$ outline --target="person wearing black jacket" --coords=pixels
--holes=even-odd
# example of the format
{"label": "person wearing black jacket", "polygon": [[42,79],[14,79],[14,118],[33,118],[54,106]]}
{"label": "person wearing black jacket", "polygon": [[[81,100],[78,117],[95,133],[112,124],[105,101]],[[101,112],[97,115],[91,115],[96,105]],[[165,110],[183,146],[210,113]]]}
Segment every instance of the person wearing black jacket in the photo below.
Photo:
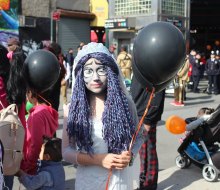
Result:
{"label": "person wearing black jacket", "polygon": [[195,58],[191,60],[192,69],[193,85],[193,92],[195,93],[199,93],[200,91],[198,87],[201,77],[202,79],[203,67],[204,69],[203,64],[203,62],[201,62],[201,56],[198,52]]}
{"label": "person wearing black jacket", "polygon": [[213,93],[212,92],[212,87],[214,87],[214,93],[216,96],[219,92],[218,85],[218,77],[220,70],[220,64],[219,60],[214,57],[217,56],[218,56],[219,52],[217,51],[215,55],[215,53],[213,50],[211,53],[211,58],[207,60],[206,67],[206,72],[208,76],[209,84],[207,92],[209,94]]}
{"label": "person wearing black jacket", "polygon": [[[152,100],[151,105],[145,118],[144,119],[144,128],[146,129],[144,133],[145,137],[145,141],[141,148],[139,152],[140,156],[141,163],[140,180],[140,190],[157,190],[158,172],[158,160],[156,146],[156,131],[157,122],[161,120],[161,117],[164,109],[165,91],[164,89],[163,91],[156,93]],[[139,119],[143,116],[145,110],[150,97],[150,93],[147,89],[142,87],[135,77],[133,76],[132,80],[131,89],[131,94],[136,106]]]}

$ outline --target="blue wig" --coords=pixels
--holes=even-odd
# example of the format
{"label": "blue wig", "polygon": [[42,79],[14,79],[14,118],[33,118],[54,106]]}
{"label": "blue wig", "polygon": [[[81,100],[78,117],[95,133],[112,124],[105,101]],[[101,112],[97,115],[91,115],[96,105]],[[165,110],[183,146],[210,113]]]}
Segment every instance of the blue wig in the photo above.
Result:
{"label": "blue wig", "polygon": [[118,68],[114,59],[110,56],[104,53],[92,53],[86,55],[80,59],[76,67],[75,72],[76,78],[70,107],[68,120],[67,127],[67,132],[70,138],[74,138],[79,149],[80,150],[84,150],[89,153],[93,153],[92,144],[93,146],[92,133],[92,123],[90,115],[91,110],[87,96],[87,92],[84,81],[83,74],[83,68],[85,64],[90,58],[94,58],[100,61],[102,64],[107,66],[107,92],[104,104],[104,111],[102,117],[103,128],[102,130],[103,138],[107,144],[108,148],[108,153],[113,153],[120,154],[123,150],[128,150],[133,135],[135,131],[135,127],[130,108],[128,100],[120,84],[119,77],[119,73]]}

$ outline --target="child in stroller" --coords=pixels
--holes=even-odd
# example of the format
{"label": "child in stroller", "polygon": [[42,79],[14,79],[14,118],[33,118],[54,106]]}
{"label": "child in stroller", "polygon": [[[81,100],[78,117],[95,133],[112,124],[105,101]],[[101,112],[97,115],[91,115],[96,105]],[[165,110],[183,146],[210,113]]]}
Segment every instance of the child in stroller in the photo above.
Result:
{"label": "child in stroller", "polygon": [[198,166],[202,168],[202,174],[205,180],[212,182],[213,181],[217,181],[220,173],[220,145],[219,147],[220,139],[220,105],[214,110],[207,108],[202,108],[199,112],[198,117],[193,119],[191,118],[186,119],[186,122],[189,123],[186,128],[189,132],[178,149],[180,155],[176,157],[176,164],[180,169],[186,168],[190,166],[191,162]]}

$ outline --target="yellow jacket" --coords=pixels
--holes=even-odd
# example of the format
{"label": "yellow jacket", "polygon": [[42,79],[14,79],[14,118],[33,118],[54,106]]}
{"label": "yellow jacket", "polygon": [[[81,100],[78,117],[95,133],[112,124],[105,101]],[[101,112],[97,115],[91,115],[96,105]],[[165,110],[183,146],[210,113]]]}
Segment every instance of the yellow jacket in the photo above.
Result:
{"label": "yellow jacket", "polygon": [[128,53],[124,51],[120,52],[117,58],[117,62],[120,68],[123,69],[130,69],[131,71],[132,61],[132,56]]}
{"label": "yellow jacket", "polygon": [[179,71],[178,71],[177,75],[180,81],[188,81],[189,77],[188,78],[189,65],[190,67],[189,59],[187,56],[186,58],[183,65]]}

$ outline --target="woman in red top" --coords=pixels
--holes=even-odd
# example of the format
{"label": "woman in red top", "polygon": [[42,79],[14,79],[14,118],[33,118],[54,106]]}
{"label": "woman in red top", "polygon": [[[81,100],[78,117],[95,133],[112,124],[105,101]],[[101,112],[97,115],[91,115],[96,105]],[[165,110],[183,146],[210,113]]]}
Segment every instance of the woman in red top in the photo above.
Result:
{"label": "woman in red top", "polygon": [[[24,127],[26,127],[25,114],[26,89],[26,84],[24,70],[23,63],[24,65],[24,57],[22,52],[18,51],[16,51],[12,56],[12,60],[11,58],[10,62],[7,56],[8,51],[7,50],[4,46],[0,45],[0,110],[6,107],[10,104],[14,103],[18,106],[19,112],[19,117]],[[6,184],[9,188],[10,189],[12,189],[13,183],[13,176],[5,176],[5,180]]]}

